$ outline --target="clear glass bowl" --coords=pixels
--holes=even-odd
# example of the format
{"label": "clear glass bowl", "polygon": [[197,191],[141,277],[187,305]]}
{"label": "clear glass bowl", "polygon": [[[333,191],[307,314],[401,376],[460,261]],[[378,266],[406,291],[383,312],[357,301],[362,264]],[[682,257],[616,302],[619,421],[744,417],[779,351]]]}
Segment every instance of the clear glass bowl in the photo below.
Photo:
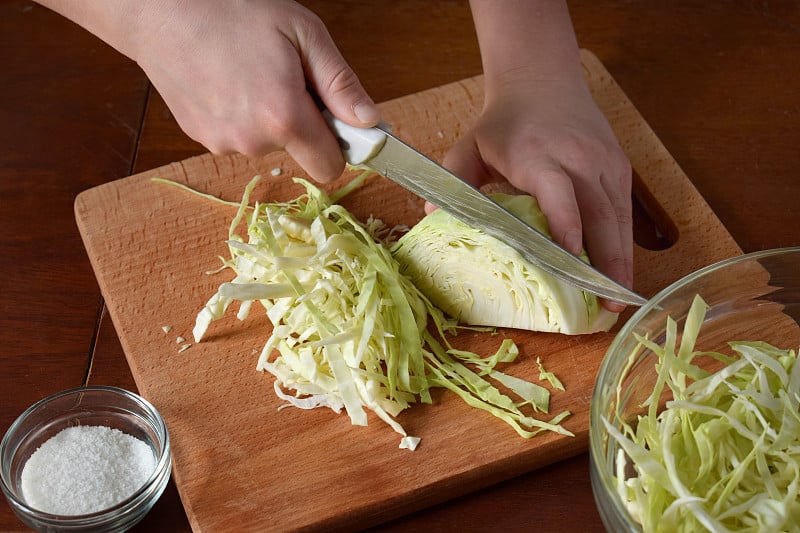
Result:
{"label": "clear glass bowl", "polygon": [[631,364],[629,360],[637,343],[634,333],[649,337],[661,346],[664,338],[666,320],[669,315],[678,322],[678,332],[682,331],[687,312],[695,296],[699,294],[710,307],[695,349],[731,352],[725,347],[728,341],[764,341],[783,349],[800,347],[800,246],[750,253],[720,262],[693,273],[667,287],[636,312],[622,328],[610,346],[601,365],[593,393],[590,415],[590,452],[592,489],[603,523],[609,532],[638,532],[643,530],[631,517],[614,487],[615,465],[619,444],[606,433],[602,417],[619,429],[621,420],[630,420],[642,412],[641,404],[652,392],[656,377],[655,363],[658,357],[644,349]]}
{"label": "clear glass bowl", "polygon": [[[136,394],[116,387],[94,386],[63,391],[41,400],[22,413],[8,430],[0,444],[0,485],[14,513],[29,527],[41,531],[120,532],[129,529],[146,515],[164,491],[171,475],[171,456],[169,435],[163,419],[151,404]],[[42,444],[65,428],[78,425],[89,426],[105,426],[117,429],[143,441],[151,448],[156,459],[156,468],[145,484],[127,499],[105,510],[89,514],[65,516],[42,512],[26,504],[21,488],[21,474],[26,461]]]}

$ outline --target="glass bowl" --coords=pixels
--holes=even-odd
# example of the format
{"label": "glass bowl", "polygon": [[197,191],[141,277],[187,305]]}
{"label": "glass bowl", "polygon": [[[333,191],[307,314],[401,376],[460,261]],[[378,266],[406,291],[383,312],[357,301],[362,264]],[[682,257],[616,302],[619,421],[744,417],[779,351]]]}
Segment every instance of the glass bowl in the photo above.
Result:
{"label": "glass bowl", "polygon": [[[634,333],[647,337],[663,346],[668,315],[677,322],[677,332],[682,332],[687,313],[696,295],[700,295],[709,306],[695,349],[732,353],[727,347],[728,341],[764,341],[783,349],[798,349],[800,341],[800,246],[756,252],[725,260],[697,271],[672,284],[654,297],[625,323],[610,346],[599,369],[591,401],[590,420],[590,468],[593,493],[603,522],[609,532],[638,532],[644,529],[634,520],[615,487],[616,463],[620,446],[609,434],[603,419],[619,430],[624,420],[631,424],[644,410],[642,403],[652,394],[656,381],[656,354],[646,349],[633,353],[637,343]],[[636,475],[628,469],[624,476]]]}
{"label": "glass bowl", "polygon": [[[102,386],[92,386],[63,391],[41,400],[22,413],[10,427],[0,443],[0,485],[13,511],[27,526],[40,531],[118,532],[129,529],[143,518],[162,494],[169,480],[171,471],[171,456],[169,435],[163,419],[154,407],[140,396],[119,388]],[[27,460],[45,443],[63,430],[77,426],[102,426],[118,430],[144,442],[154,454],[155,469],[140,488],[127,498],[105,509],[87,514],[59,515],[37,510],[26,502],[23,491],[22,474]]]}

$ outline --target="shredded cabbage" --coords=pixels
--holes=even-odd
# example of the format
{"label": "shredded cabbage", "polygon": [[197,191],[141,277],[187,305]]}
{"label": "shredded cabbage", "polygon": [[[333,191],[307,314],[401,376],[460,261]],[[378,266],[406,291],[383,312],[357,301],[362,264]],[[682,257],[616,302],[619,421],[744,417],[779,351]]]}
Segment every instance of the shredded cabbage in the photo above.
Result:
{"label": "shredded cabbage", "polygon": [[[512,328],[568,334],[585,334],[608,330],[616,323],[618,315],[603,308],[597,297],[555,277],[526,260],[514,249],[497,239],[458,220],[439,208],[425,217],[398,241],[391,251],[403,270],[431,301],[448,314],[467,324]],[[490,195],[497,202],[544,234],[550,236],[547,221],[535,198],[530,195],[495,193]],[[585,252],[580,256],[584,261],[590,262]]]}
{"label": "shredded cabbage", "polygon": [[[647,413],[618,428],[607,419],[602,420],[610,435],[620,446],[616,460],[616,490],[634,518],[641,524],[645,532],[743,531],[754,532],[800,531],[800,367],[795,350],[778,348],[763,342],[730,342],[729,346],[736,355],[694,351],[695,342],[707,310],[707,305],[698,294],[691,307],[679,346],[676,322],[669,318],[664,346],[660,346],[641,336],[634,357],[643,346],[658,355],[656,386],[645,405]],[[715,358],[725,365],[713,374],[692,363],[699,356]],[[665,392],[672,397],[658,413],[659,400]]]}
{"label": "shredded cabbage", "polygon": [[[525,438],[546,430],[573,435],[559,424],[571,413],[565,411],[544,422],[524,413],[529,404],[534,412],[548,412],[549,390],[496,371],[497,364],[512,362],[518,355],[516,344],[506,339],[495,354],[485,357],[452,348],[445,335],[456,332],[457,322],[444,316],[399,269],[399,265],[379,236],[390,237],[393,233],[373,218],[363,225],[335,201],[360,183],[364,175],[330,197],[307,181],[295,178],[307,192],[291,202],[248,205],[258,177],[249,182],[229,230],[230,257],[223,265],[236,273],[234,279],[221,285],[198,314],[193,332],[196,343],[201,341],[212,322],[224,316],[234,301],[242,301],[237,317],[244,321],[256,301],[262,305],[273,327],[258,357],[257,368],[275,375],[275,393],[290,405],[303,409],[326,407],[338,412],[343,408],[354,425],[367,425],[370,410],[402,436],[400,447],[415,450],[420,438],[408,435],[395,416],[415,402],[431,403],[431,387],[447,387],[470,404],[503,419]],[[518,402],[487,381],[490,376],[522,399]],[[243,222],[247,228],[246,240],[237,233]],[[429,317],[433,324],[436,336],[428,328]]]}

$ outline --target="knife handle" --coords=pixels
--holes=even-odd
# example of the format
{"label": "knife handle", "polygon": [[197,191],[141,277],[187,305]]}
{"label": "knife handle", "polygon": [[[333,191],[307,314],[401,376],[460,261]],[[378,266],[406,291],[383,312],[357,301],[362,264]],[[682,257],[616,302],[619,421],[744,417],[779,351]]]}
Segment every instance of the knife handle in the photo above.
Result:
{"label": "knife handle", "polygon": [[339,142],[346,161],[352,165],[359,165],[375,156],[385,144],[386,134],[377,128],[360,128],[352,126],[335,117],[325,108],[322,113],[332,131]]}
{"label": "knife handle", "polygon": [[379,152],[386,140],[386,133],[377,128],[360,128],[352,126],[335,117],[327,108],[322,100],[313,88],[308,85],[307,90],[325,119],[340,145],[345,160],[351,165],[357,166],[372,158]]}

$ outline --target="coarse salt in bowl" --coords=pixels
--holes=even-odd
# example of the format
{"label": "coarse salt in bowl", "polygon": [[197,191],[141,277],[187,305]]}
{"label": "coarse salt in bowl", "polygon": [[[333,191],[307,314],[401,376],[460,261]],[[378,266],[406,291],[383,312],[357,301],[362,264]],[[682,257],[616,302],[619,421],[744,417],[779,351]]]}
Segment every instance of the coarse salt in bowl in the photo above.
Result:
{"label": "coarse salt in bowl", "polygon": [[[636,334],[651,340],[658,346],[664,346],[668,316],[676,322],[678,335],[675,347],[679,347],[688,312],[697,294],[709,305],[694,346],[694,350],[732,354],[729,342],[764,342],[783,350],[797,350],[800,345],[800,246],[755,252],[722,261],[691,274],[667,287],[636,312],[621,329],[610,346],[600,367],[593,394],[590,415],[590,455],[592,488],[600,515],[608,531],[620,532],[640,532],[644,530],[636,514],[644,513],[664,530],[672,529],[664,515],[655,518],[652,507],[646,510],[625,501],[629,493],[621,487],[620,482],[637,484],[638,472],[632,468],[632,460],[610,431],[623,432],[626,425],[635,428],[640,416],[647,417],[647,401],[660,382],[656,364],[660,357],[648,347],[637,347]],[[694,498],[687,496],[672,506],[671,511],[687,509],[688,505],[725,504],[729,515],[740,512],[712,495],[704,494]],[[713,374],[724,367],[726,363],[701,355],[691,361]],[[659,414],[671,397],[666,388],[658,403]],[[694,478],[691,470],[681,482],[687,484],[704,482],[702,477]],[[679,468],[689,460],[686,455],[670,454]],[[726,462],[731,454],[720,452],[709,456]],[[682,428],[669,433],[682,440]],[[718,464],[713,470],[721,472],[728,465]],[[788,413],[784,420],[791,422],[793,417]],[[713,446],[716,441],[709,438],[708,445]],[[667,503],[657,501],[658,509]],[[799,392],[784,391],[791,395]],[[652,473],[653,464],[647,466]]]}
{"label": "coarse salt in bowl", "polygon": [[129,529],[144,517],[164,491],[171,473],[171,456],[169,436],[165,423],[156,409],[140,396],[116,387],[94,386],[66,390],[39,401],[19,416],[6,433],[0,445],[0,485],[13,511],[28,527],[41,531],[119,532]]}

